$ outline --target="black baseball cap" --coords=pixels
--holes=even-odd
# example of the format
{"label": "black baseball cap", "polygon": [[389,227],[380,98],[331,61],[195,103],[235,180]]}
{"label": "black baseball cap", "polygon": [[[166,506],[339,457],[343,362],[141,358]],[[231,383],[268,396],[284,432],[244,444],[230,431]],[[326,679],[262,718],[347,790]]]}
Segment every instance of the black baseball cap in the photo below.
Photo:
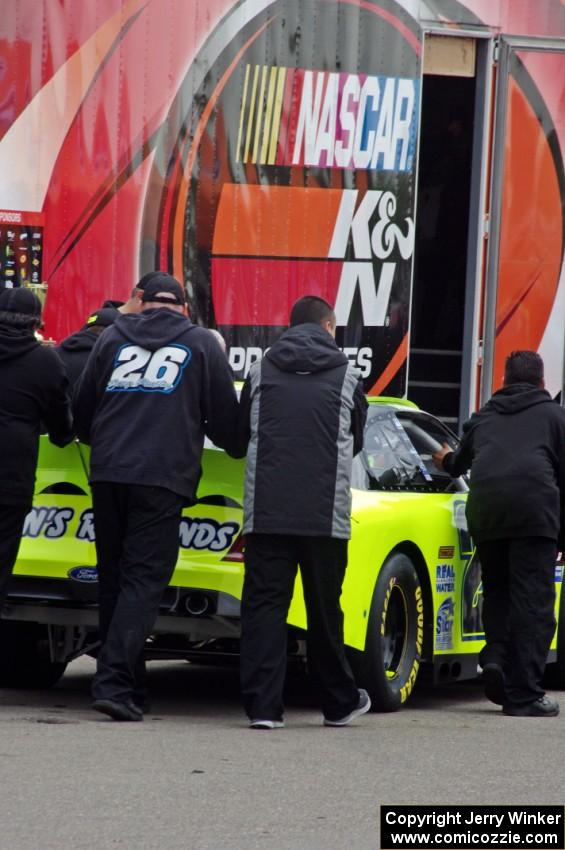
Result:
{"label": "black baseball cap", "polygon": [[117,309],[112,307],[103,307],[91,314],[87,320],[86,325],[88,327],[94,327],[96,326],[107,327],[114,323],[115,319],[120,315]]}
{"label": "black baseball cap", "polygon": [[176,304],[182,306],[186,304],[186,294],[184,289],[181,285],[175,278],[168,274],[163,272],[155,272],[146,283],[143,289],[143,293],[141,299],[142,303],[154,302],[165,304]]}
{"label": "black baseball cap", "polygon": [[135,285],[135,289],[144,290],[148,283],[155,277],[163,274],[163,272],[156,270],[147,273],[143,275]]}
{"label": "black baseball cap", "polygon": [[0,311],[16,313],[33,316],[40,319],[41,315],[42,307],[40,300],[31,290],[25,287],[19,287],[15,288],[5,288],[0,291]]}

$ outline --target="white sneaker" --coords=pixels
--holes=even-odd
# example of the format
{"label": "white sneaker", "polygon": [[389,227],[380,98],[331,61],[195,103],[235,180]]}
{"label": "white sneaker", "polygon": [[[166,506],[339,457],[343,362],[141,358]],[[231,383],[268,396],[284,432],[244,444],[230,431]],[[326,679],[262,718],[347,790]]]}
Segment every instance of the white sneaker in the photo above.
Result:
{"label": "white sneaker", "polygon": [[347,715],[334,721],[324,717],[323,725],[326,726],[338,727],[347,725],[355,718],[369,711],[371,707],[371,701],[369,695],[365,689],[359,689],[359,699],[357,707]]}
{"label": "white sneaker", "polygon": [[249,724],[249,728],[253,729],[266,730],[276,729],[280,728],[284,728],[284,721],[270,720],[252,719]]}

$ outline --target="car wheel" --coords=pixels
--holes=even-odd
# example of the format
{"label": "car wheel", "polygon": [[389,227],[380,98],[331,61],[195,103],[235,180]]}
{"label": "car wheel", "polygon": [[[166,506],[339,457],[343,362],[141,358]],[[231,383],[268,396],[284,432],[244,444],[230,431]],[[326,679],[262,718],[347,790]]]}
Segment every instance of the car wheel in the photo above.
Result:
{"label": "car wheel", "polygon": [[543,683],[545,686],[559,690],[565,690],[565,593],[562,586],[557,627],[557,638],[556,661],[547,665],[544,672]]}
{"label": "car wheel", "polygon": [[386,560],[379,573],[372,598],[365,649],[363,653],[355,652],[353,665],[358,683],[369,691],[374,708],[379,711],[396,711],[405,703],[414,688],[418,673],[423,643],[424,614],[422,588],[412,561],[405,554],[397,553]]}
{"label": "car wheel", "polygon": [[67,665],[62,662],[54,662],[50,661],[47,628],[41,624],[7,621],[0,621],[0,688],[32,688],[45,689],[54,685],[62,677]]}

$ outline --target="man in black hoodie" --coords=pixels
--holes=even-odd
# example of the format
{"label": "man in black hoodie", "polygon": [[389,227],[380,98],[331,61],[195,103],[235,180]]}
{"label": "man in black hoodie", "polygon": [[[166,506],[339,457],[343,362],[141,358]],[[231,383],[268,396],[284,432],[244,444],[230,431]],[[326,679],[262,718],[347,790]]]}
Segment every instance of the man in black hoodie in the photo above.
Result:
{"label": "man in black hoodie", "polygon": [[83,327],[78,331],[65,338],[55,350],[65,366],[71,387],[75,386],[80,377],[92,350],[102,332],[113,323],[120,314],[114,306],[102,308],[91,315]]}
{"label": "man in black hoodie", "polygon": [[469,530],[476,545],[482,569],[483,611],[486,645],[480,655],[486,694],[492,701],[503,706],[503,713],[514,716],[556,716],[559,711],[558,703],[546,696],[540,684],[555,628],[554,610],[555,600],[554,574],[560,533],[565,532],[562,522],[565,499],[565,412],[544,389],[543,363],[537,352],[517,350],[506,360],[504,385],[464,426],[461,444],[455,453],[446,445],[433,456],[436,464],[455,477],[471,469],[470,491],[466,508]]}
{"label": "man in black hoodie", "polygon": [[357,689],[345,656],[340,596],[347,563],[347,548],[350,535],[350,482],[352,458],[362,447],[367,405],[359,375],[335,343],[335,314],[327,301],[311,295],[298,300],[291,311],[290,329],[271,347],[262,361],[252,365],[243,390],[240,408],[240,450],[248,446],[244,504],[245,574],[242,603],[241,679],[244,704],[252,729],[271,729],[283,726],[282,696],[286,666],[286,620],[299,564],[308,616],[308,666],[319,688],[325,725],[340,727],[371,708],[367,691]]}
{"label": "man in black hoodie", "polygon": [[40,435],[43,425],[53,443],[61,447],[70,442],[73,436],[68,384],[64,369],[57,356],[50,348],[40,345],[33,332],[41,325],[41,303],[35,294],[24,288],[0,290],[0,450],[0,611],[19,548],[25,518],[32,505]]}
{"label": "man in black hoodie", "polygon": [[89,316],[84,326],[78,331],[65,338],[55,350],[65,365],[70,383],[71,389],[75,386],[101,333],[115,321],[120,315],[141,312],[141,299],[145,286],[158,272],[152,271],[143,276],[132,290],[129,299],[125,302],[108,300],[104,302],[103,306]]}
{"label": "man in black hoodie", "polygon": [[78,383],[73,399],[78,437],[91,445],[91,478],[99,576],[100,632],[102,644],[93,685],[94,708],[117,720],[142,720],[141,706],[145,698],[143,647],[155,620],[162,594],[172,575],[178,556],[182,505],[193,503],[200,475],[200,463],[205,433],[220,447],[229,447],[237,426],[237,400],[227,359],[210,331],[191,324],[186,315],[185,292],[173,277],[160,272],[147,284],[142,297],[142,313],[121,316],[100,337]]}

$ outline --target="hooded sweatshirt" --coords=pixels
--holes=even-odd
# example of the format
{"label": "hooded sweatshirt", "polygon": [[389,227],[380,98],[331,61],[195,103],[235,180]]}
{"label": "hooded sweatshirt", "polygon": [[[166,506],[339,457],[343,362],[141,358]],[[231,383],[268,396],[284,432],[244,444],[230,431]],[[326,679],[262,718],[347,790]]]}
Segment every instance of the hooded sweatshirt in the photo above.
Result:
{"label": "hooded sweatshirt", "polygon": [[220,447],[229,448],[234,438],[237,422],[237,400],[230,367],[217,342],[209,331],[194,325],[183,315],[164,307],[120,316],[99,338],[75,390],[73,405],[76,415],[76,430],[81,440],[92,445],[90,480],[163,487],[184,496],[188,504],[193,501],[200,475],[200,463],[205,433]]}
{"label": "hooded sweatshirt", "polygon": [[244,532],[332,537],[346,539],[350,537],[350,482],[352,457],[361,449],[367,406],[358,372],[350,365],[330,334],[319,325],[308,323],[289,328],[260,361],[252,365],[243,390],[240,407],[240,445],[243,452],[248,445],[244,508]]}
{"label": "hooded sweatshirt", "polygon": [[43,426],[48,431],[51,441],[62,447],[72,440],[73,436],[68,384],[64,368],[54,351],[42,345],[35,339],[33,331],[0,323],[0,504],[31,506],[33,495],[40,434]]}
{"label": "hooded sweatshirt", "polygon": [[458,450],[444,457],[444,467],[453,477],[471,469],[470,490],[466,508],[469,530],[476,542],[498,539],[537,536],[558,540],[565,503],[565,411],[553,401],[549,393],[530,384],[512,384],[496,392],[483,408],[464,425],[462,441]]}
{"label": "hooded sweatshirt", "polygon": [[98,338],[105,328],[111,325],[120,314],[115,306],[108,306],[111,302],[106,302],[105,306],[90,316],[84,326],[78,331],[65,338],[55,349],[65,366],[71,387],[75,386],[85,366],[89,356]]}

